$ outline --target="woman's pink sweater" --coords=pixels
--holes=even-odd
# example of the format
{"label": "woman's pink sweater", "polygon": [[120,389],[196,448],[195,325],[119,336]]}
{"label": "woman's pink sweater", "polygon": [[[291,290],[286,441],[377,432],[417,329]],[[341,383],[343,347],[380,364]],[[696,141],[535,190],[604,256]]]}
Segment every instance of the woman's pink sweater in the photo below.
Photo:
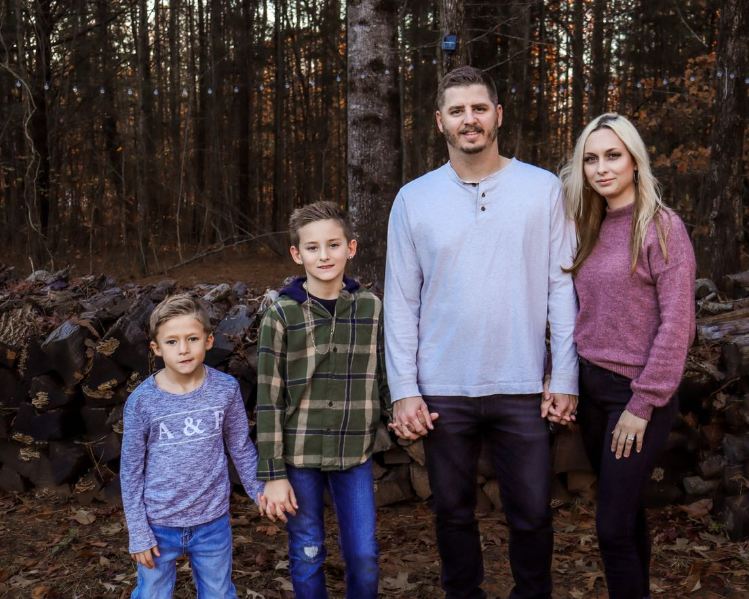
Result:
{"label": "woman's pink sweater", "polygon": [[682,377],[688,349],[694,339],[695,319],[694,291],[696,266],[692,246],[684,224],[676,214],[669,210],[663,210],[661,218],[667,232],[668,259],[664,258],[657,238],[655,225],[651,223],[634,272],[630,268],[630,239],[634,204],[607,212],[595,247],[578,272],[575,283],[579,304],[574,336],[579,355],[595,364],[631,379],[632,397],[626,408],[630,413],[649,420],[653,409],[667,404],[676,391]]}

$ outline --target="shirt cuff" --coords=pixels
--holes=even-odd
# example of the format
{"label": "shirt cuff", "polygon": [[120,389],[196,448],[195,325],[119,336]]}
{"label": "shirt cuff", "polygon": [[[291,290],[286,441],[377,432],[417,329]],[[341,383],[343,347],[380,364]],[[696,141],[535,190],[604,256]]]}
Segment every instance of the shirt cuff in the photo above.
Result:
{"label": "shirt cuff", "polygon": [[578,378],[578,373],[569,373],[552,371],[551,379],[549,389],[549,393],[560,393],[572,395],[579,395]]}
{"label": "shirt cuff", "polygon": [[265,483],[262,481],[256,481],[256,483],[253,487],[252,491],[254,494],[250,496],[256,504],[259,505],[259,498],[264,492]]}
{"label": "shirt cuff", "polygon": [[150,528],[146,531],[144,531],[140,534],[131,535],[130,538],[128,551],[132,554],[139,553],[151,548],[157,545],[157,541]]}
{"label": "shirt cuff", "polygon": [[650,404],[641,396],[633,395],[632,397],[626,406],[626,410],[632,414],[648,421],[651,419],[652,413],[654,406]]}
{"label": "shirt cuff", "polygon": [[287,476],[284,459],[280,458],[276,458],[268,460],[259,460],[258,465],[257,478],[261,481],[270,481],[288,478]]}
{"label": "shirt cuff", "polygon": [[421,394],[418,385],[415,381],[405,381],[401,382],[388,380],[388,385],[390,390],[391,402],[394,403],[397,401],[408,397],[421,396]]}

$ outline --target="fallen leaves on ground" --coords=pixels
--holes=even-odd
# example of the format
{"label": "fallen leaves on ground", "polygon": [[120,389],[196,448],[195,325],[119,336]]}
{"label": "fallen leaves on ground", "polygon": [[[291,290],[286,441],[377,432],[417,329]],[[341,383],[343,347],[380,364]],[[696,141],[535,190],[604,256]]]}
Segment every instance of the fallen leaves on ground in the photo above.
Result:
{"label": "fallen leaves on ground", "polygon": [[[127,535],[121,508],[94,503],[83,508],[64,499],[27,495],[0,494],[0,597],[42,599],[127,597],[135,582],[135,567],[127,552]],[[697,599],[734,599],[749,596],[749,542],[731,543],[706,512],[707,503],[650,511],[653,540],[652,589],[654,599],[685,597]],[[439,588],[439,565],[431,513],[424,503],[406,503],[378,510],[378,536],[381,557],[380,596],[384,598],[432,599],[443,596]],[[288,570],[285,527],[261,519],[247,498],[234,496],[232,502],[234,545],[234,581],[241,599],[285,599],[293,597]],[[607,595],[596,539],[593,507],[582,502],[555,509],[555,552],[552,567],[556,599],[605,599]],[[491,598],[508,596],[512,583],[507,556],[508,530],[503,513],[492,512],[479,518],[486,575],[484,587]],[[325,571],[331,598],[345,596],[345,568],[337,547],[337,532],[334,514],[326,512],[328,558]],[[189,562],[179,561],[176,598],[194,597]]]}

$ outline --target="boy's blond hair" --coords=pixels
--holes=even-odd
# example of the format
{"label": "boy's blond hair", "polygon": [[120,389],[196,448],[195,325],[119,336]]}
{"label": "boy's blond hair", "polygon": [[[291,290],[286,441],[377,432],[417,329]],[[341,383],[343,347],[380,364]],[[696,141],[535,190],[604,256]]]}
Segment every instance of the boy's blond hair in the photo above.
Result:
{"label": "boy's blond hair", "polygon": [[292,246],[297,246],[299,243],[299,230],[304,226],[322,220],[335,220],[342,227],[346,241],[351,241],[354,237],[353,228],[346,213],[338,207],[335,203],[328,201],[317,201],[294,210],[289,220],[289,232]]}
{"label": "boy's blond hair", "polygon": [[211,333],[210,319],[204,306],[196,299],[185,293],[167,297],[156,306],[151,315],[149,321],[149,332],[151,340],[155,342],[159,328],[164,322],[177,317],[187,315],[192,316],[200,322],[207,334]]}

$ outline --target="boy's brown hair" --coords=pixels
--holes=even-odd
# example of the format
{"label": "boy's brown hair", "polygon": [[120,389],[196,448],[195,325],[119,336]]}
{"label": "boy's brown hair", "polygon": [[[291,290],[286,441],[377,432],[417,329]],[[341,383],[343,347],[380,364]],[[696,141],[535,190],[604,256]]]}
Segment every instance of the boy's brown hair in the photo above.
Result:
{"label": "boy's brown hair", "polygon": [[151,314],[149,321],[149,332],[151,340],[155,342],[159,328],[164,322],[177,317],[187,315],[192,316],[200,322],[207,334],[211,333],[210,319],[206,309],[199,301],[187,294],[183,293],[167,297],[156,306]]}
{"label": "boy's brown hair", "polygon": [[323,220],[335,220],[342,227],[346,241],[351,241],[354,237],[353,228],[346,213],[338,207],[335,203],[328,201],[318,201],[293,210],[289,220],[289,230],[291,245],[298,246],[299,242],[299,230],[304,226],[308,224]]}
{"label": "boy's brown hair", "polygon": [[454,87],[460,87],[474,85],[482,85],[486,87],[491,101],[496,106],[498,103],[498,95],[496,86],[494,81],[486,72],[471,66],[462,66],[449,71],[440,81],[438,87],[436,101],[436,106],[439,111],[443,105],[445,93],[447,89]]}

